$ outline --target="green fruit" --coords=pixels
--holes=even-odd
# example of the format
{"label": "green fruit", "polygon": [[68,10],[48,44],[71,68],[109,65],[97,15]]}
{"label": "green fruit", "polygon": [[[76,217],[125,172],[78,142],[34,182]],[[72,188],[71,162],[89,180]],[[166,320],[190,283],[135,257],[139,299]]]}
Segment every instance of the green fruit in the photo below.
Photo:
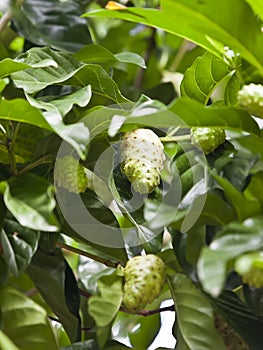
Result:
{"label": "green fruit", "polygon": [[151,302],[158,297],[165,283],[166,277],[166,269],[165,265],[161,259],[157,255],[149,254],[144,256],[137,256],[129,260],[124,270],[124,277],[125,279],[123,297],[123,305],[129,312],[134,313],[138,311],[143,309],[147,304]]}
{"label": "green fruit", "polygon": [[142,194],[146,194],[151,192],[159,185],[160,181],[161,172],[163,168],[165,158],[163,145],[156,134],[152,130],[146,129],[138,129],[128,132],[123,135],[120,147],[120,155],[121,169],[131,183],[135,191]]}
{"label": "green fruit", "polygon": [[192,143],[197,144],[201,145],[200,146],[203,150],[205,154],[208,154],[215,150],[216,148],[225,142],[226,135],[224,129],[217,127],[193,127],[191,130],[191,137]]}
{"label": "green fruit", "polygon": [[233,328],[228,325],[219,315],[215,315],[215,327],[222,338],[225,344],[227,350],[249,350],[248,346],[247,345],[238,333],[235,332]]}
{"label": "green fruit", "polygon": [[255,267],[252,267],[249,272],[246,273],[242,275],[243,284],[244,283],[251,285],[249,286],[253,286],[256,288],[263,288],[263,269]]}
{"label": "green fruit", "polygon": [[252,83],[248,85],[244,85],[240,91],[238,93],[238,103],[240,106],[246,108],[249,113],[258,117],[263,118],[263,86],[259,84],[257,85]]}
{"label": "green fruit", "polygon": [[88,181],[85,173],[84,168],[73,156],[64,156],[66,157],[59,158],[56,162],[54,178],[57,185],[58,186],[62,187],[70,192],[76,193],[85,192],[88,185]]}

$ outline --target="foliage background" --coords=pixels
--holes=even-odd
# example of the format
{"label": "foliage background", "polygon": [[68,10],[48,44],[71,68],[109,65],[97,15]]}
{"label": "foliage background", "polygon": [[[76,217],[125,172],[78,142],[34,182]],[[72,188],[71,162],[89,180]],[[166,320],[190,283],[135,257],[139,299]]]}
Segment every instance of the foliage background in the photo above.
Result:
{"label": "foliage background", "polygon": [[[177,341],[176,350],[227,348],[214,326],[214,317],[217,313],[244,339],[250,349],[261,349],[262,339],[263,290],[244,284],[235,270],[239,259],[248,252],[261,252],[263,244],[263,162],[262,121],[237,105],[237,94],[243,85],[251,83],[262,84],[263,66],[262,4],[260,0],[222,0],[217,2],[210,0],[144,0],[122,1],[129,8],[116,10],[105,9],[106,1],[13,0],[1,3],[0,36],[0,229],[0,350],[57,349],[146,349],[152,344],[160,329],[160,304],[166,300],[176,318],[172,332]],[[118,171],[111,175],[112,183],[98,195],[91,186],[81,196],[86,208],[96,219],[113,228],[128,224],[134,228],[133,233],[153,234],[153,239],[132,249],[114,248],[96,244],[75,232],[63,219],[54,192],[54,165],[62,140],[80,159],[90,177],[94,176],[94,167],[100,155],[119,139],[121,132],[143,126],[154,129],[164,141],[169,172],[163,174],[163,181],[175,186],[179,178],[182,189],[182,197],[172,221],[158,210],[158,193],[149,196],[140,210],[129,215],[130,185]],[[118,262],[124,266],[128,258],[144,252],[158,254],[168,266],[168,281],[159,298],[146,309],[158,311],[149,316],[133,315],[118,310],[121,303],[121,277],[115,272]],[[199,190],[200,168],[192,155],[190,141],[177,141],[186,136],[192,126],[213,126],[226,128],[227,142],[205,158],[206,194]],[[185,231],[183,225],[188,208],[204,199],[204,204],[194,225]],[[108,194],[126,210],[122,217],[116,217],[110,207],[104,206]],[[161,234],[155,236],[153,227],[144,227],[142,223],[151,214],[162,226]],[[123,118],[120,126],[112,131],[112,118],[117,115]],[[262,270],[262,260],[252,256],[245,268],[256,259]],[[181,119],[181,126],[173,121],[172,114]]]}

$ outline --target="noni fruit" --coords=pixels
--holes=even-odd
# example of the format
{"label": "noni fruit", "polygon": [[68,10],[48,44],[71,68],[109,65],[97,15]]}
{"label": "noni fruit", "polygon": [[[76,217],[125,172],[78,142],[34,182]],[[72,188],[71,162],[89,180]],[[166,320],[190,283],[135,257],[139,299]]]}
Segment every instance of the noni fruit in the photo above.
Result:
{"label": "noni fruit", "polygon": [[164,154],[164,147],[156,134],[151,130],[142,128],[127,132],[123,135],[120,147],[120,160],[122,172],[123,172],[131,183],[135,191],[142,194],[147,194],[151,192],[159,185],[160,181],[161,172],[164,166],[165,155]]}
{"label": "noni fruit", "polygon": [[192,127],[191,130],[191,139],[192,143],[197,144],[199,144],[205,154],[208,154],[212,152],[219,146],[225,142],[226,135],[224,129],[217,127]]}
{"label": "noni fruit", "polygon": [[157,255],[151,254],[143,256],[137,256],[129,260],[124,270],[124,278],[123,305],[129,312],[134,313],[144,308],[147,304],[151,302],[158,297],[165,283],[166,277],[166,268],[164,262]]}

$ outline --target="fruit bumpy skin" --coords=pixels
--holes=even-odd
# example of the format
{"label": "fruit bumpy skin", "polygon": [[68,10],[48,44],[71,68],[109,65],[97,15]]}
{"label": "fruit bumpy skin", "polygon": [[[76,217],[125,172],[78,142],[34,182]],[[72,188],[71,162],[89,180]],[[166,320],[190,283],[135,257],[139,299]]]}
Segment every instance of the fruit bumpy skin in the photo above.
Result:
{"label": "fruit bumpy skin", "polygon": [[259,84],[254,84],[252,83],[248,85],[244,85],[240,91],[238,93],[238,103],[240,106],[245,108],[251,114],[260,118],[263,118],[263,86]]}
{"label": "fruit bumpy skin", "polygon": [[156,134],[151,129],[138,129],[128,132],[123,135],[120,147],[120,154],[121,170],[132,184],[135,191],[142,194],[147,194],[151,192],[159,185],[161,172],[163,168],[165,158],[163,145]]}
{"label": "fruit bumpy skin", "polygon": [[70,192],[77,193],[85,192],[88,185],[88,181],[85,173],[84,168],[73,156],[66,156],[61,158],[56,161],[55,174],[54,174],[56,185],[62,187]]}
{"label": "fruit bumpy skin", "polygon": [[200,146],[203,150],[205,154],[208,154],[212,152],[219,146],[225,142],[226,135],[224,129],[215,127],[195,127],[191,128],[191,137],[192,143],[197,144],[201,145]]}
{"label": "fruit bumpy skin", "polygon": [[166,269],[165,265],[161,259],[157,256],[153,254],[149,254],[144,256],[137,256],[129,260],[124,270],[124,277],[125,279],[123,295],[123,305],[129,312],[134,313],[138,311],[143,309],[147,304],[151,302],[158,297],[165,283],[166,277]]}

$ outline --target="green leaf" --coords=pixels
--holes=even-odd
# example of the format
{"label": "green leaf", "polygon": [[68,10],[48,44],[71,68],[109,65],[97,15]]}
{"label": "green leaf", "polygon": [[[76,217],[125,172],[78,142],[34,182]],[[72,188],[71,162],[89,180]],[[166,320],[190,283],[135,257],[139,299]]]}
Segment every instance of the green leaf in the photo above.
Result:
{"label": "green leaf", "polygon": [[8,279],[8,267],[3,256],[1,254],[0,257],[0,288],[6,284]]}
{"label": "green leaf", "polygon": [[177,317],[175,328],[175,335],[177,336],[179,331],[178,346],[183,349],[194,349],[211,350],[211,344],[217,344],[217,350],[225,350],[224,343],[215,329],[214,324],[214,312],[212,307],[205,297],[185,275],[177,274],[172,277],[170,276],[168,280],[172,296],[174,300]]}
{"label": "green leaf", "polygon": [[2,330],[16,345],[21,350],[35,350],[36,348],[40,350],[46,350],[47,348],[51,350],[58,350],[55,337],[54,335],[45,310],[33,301],[11,287],[6,287],[0,291],[0,306],[2,322]]}
{"label": "green leaf", "polygon": [[222,188],[223,189],[226,196],[230,201],[232,205],[235,209],[238,217],[241,221],[251,216],[255,216],[260,214],[261,210],[260,202],[256,198],[252,198],[248,199],[230,183],[227,179],[222,177],[218,175],[214,172],[212,172],[212,175],[218,183]]}
{"label": "green leaf", "polygon": [[58,230],[58,223],[53,213],[56,203],[53,197],[53,189],[49,182],[45,179],[29,173],[25,173],[17,178],[13,178],[8,182],[0,182],[0,190],[4,195],[4,200],[5,204],[8,209],[22,226],[24,226],[34,230],[38,230],[54,232]]}
{"label": "green leaf", "polygon": [[1,329],[0,331],[0,350],[19,350],[16,345],[12,342],[9,337],[5,335]]}
{"label": "green leaf", "polygon": [[263,243],[262,218],[259,217],[254,219],[248,219],[241,223],[230,223],[212,242],[209,247],[204,247],[200,255],[197,266],[198,275],[204,289],[208,293],[215,297],[217,297],[222,292],[226,278],[227,273],[230,267],[229,262],[233,261],[234,258],[248,251],[262,249]]}
{"label": "green leaf", "polygon": [[36,232],[30,229],[23,227],[13,220],[9,220],[5,219],[4,226],[1,235],[1,242],[3,249],[4,253],[4,257],[6,261],[11,272],[18,277],[22,274],[29,264],[37,248],[39,236],[39,232]]}
{"label": "green leaf", "polygon": [[75,280],[72,276],[68,275],[69,271],[69,267],[60,250],[56,249],[52,254],[39,250],[35,254],[30,265],[27,270],[27,272],[43,298],[57,316],[62,324],[70,339],[73,342],[80,340],[80,320],[78,312],[79,307],[78,302],[79,294],[76,294],[76,284]]}
{"label": "green leaf", "polygon": [[246,132],[258,135],[259,133],[259,129],[258,125],[255,121],[246,111],[235,108],[229,107],[207,107],[203,106],[199,103],[191,99],[185,98],[177,98],[174,102],[169,108],[171,112],[175,113],[178,117],[182,119],[188,127],[197,126],[210,126],[215,127],[215,126],[229,129],[240,130],[246,131]]}
{"label": "green leaf", "polygon": [[118,61],[127,63],[131,63],[140,66],[138,67],[146,68],[145,62],[143,58],[139,55],[135,53],[131,52],[124,51],[126,52],[121,52],[114,55]]}
{"label": "green leaf", "polygon": [[89,298],[88,305],[90,315],[93,317],[98,327],[104,327],[108,325],[114,318],[119,310],[122,302],[122,278],[114,274],[111,275],[101,277],[98,281],[98,285],[99,295],[94,295]]}
{"label": "green leaf", "polygon": [[51,67],[37,68],[31,68],[18,72],[12,74],[12,78],[16,86],[23,89],[26,93],[33,94],[51,85],[64,83],[66,85],[72,85],[81,87],[91,85],[93,92],[106,97],[118,103],[127,102],[127,100],[121,94],[116,84],[101,66],[93,64],[82,64],[71,55],[64,52],[58,52],[46,47],[44,48],[33,48],[25,53],[18,56],[19,61],[24,63],[35,64],[40,62],[45,59],[49,59],[54,61],[55,65]]}
{"label": "green leaf", "polygon": [[213,91],[218,84],[230,73],[230,69],[226,63],[211,53],[207,52],[202,57],[198,57],[190,67],[185,71],[184,77],[180,86],[182,96],[191,98],[205,105],[207,105],[209,99]]}
{"label": "green leaf", "polygon": [[[117,18],[143,24],[152,26],[182,37],[195,43],[221,58],[224,56],[223,46],[227,45],[232,49],[237,51],[245,59],[260,70],[263,75],[263,68],[262,63],[263,56],[261,48],[263,44],[263,38],[261,34],[260,26],[250,7],[242,0],[235,0],[235,6],[227,0],[223,0],[219,2],[215,6],[214,2],[203,2],[188,0],[163,0],[161,3],[161,10],[136,8],[130,8],[119,11],[105,10],[92,11],[85,14],[86,17],[96,17]],[[240,18],[245,18],[248,25],[244,27]],[[256,41],[251,41],[252,35]]]}
{"label": "green leaf", "polygon": [[43,1],[33,0],[27,0],[21,7],[17,6],[14,11],[13,20],[18,31],[22,35],[29,41],[33,43],[37,46],[43,46],[47,45],[58,49],[62,49],[70,51],[76,51],[84,45],[89,43],[91,40],[88,28],[87,29],[86,21],[80,18],[82,11],[80,3],[71,1],[63,3],[57,0],[47,0]]}
{"label": "green leaf", "polygon": [[53,131],[52,127],[48,123],[37,108],[32,107],[25,99],[20,99],[7,100],[2,98],[0,101],[0,119],[11,120],[29,124],[37,126],[48,130]]}
{"label": "green leaf", "polygon": [[263,17],[263,4],[261,0],[245,0],[251,7],[256,15],[260,15],[259,16],[261,19],[262,21]]}

